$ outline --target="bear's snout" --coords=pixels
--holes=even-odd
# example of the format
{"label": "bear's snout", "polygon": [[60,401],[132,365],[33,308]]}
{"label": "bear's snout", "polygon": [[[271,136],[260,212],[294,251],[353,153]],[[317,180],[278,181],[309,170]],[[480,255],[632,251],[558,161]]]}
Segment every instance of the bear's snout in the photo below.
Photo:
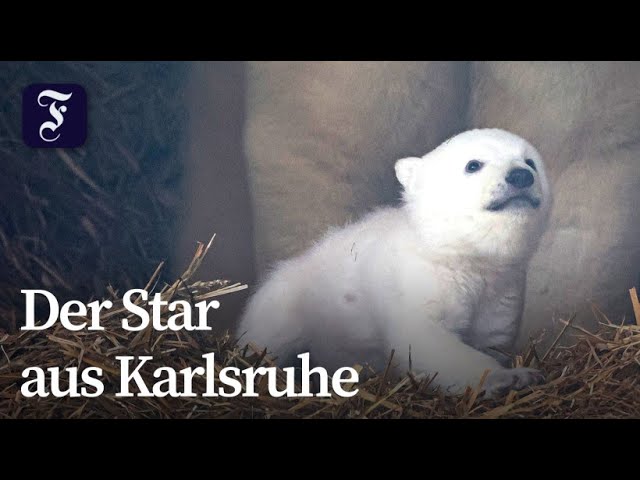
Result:
{"label": "bear's snout", "polygon": [[534,183],[534,179],[533,175],[529,170],[522,168],[518,168],[511,170],[505,179],[507,183],[517,188],[525,188],[529,187]]}

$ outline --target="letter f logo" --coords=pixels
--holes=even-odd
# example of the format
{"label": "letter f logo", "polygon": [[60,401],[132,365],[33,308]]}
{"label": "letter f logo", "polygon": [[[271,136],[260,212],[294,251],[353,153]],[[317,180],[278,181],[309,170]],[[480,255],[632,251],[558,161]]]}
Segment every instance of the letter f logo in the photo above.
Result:
{"label": "letter f logo", "polygon": [[39,135],[42,140],[46,142],[53,142],[59,139],[60,135],[59,134],[53,138],[48,138],[43,134],[47,129],[54,133],[64,122],[64,118],[63,114],[67,111],[66,105],[63,105],[58,108],[55,101],[59,101],[63,102],[68,100],[72,97],[73,93],[64,94],[55,90],[43,90],[38,96],[38,104],[42,107],[46,107],[49,103],[43,103],[42,100],[47,98],[55,100],[50,104],[49,112],[55,121],[47,121],[41,124],[39,131]]}
{"label": "letter f logo", "polygon": [[34,84],[27,87],[23,93],[23,139],[28,146],[39,148],[43,147],[74,148],[83,145],[86,139],[87,127],[87,110],[86,93],[81,86],[74,84]]}

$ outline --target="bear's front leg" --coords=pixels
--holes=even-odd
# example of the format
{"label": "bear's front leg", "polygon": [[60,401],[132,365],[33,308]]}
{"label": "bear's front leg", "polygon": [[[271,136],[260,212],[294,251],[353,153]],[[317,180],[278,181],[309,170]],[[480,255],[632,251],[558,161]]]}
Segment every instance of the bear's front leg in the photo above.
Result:
{"label": "bear's front leg", "polygon": [[[538,370],[527,368],[505,368],[494,358],[466,344],[454,333],[432,321],[423,319],[415,328],[405,329],[403,335],[396,335],[392,342],[399,354],[400,369],[411,370],[421,376],[437,374],[433,383],[451,394],[462,394],[467,386],[476,387],[485,371],[490,370],[482,389],[487,397],[499,397],[512,389],[517,390],[540,383],[544,380],[544,376]],[[409,363],[409,350],[411,354],[411,367]]]}

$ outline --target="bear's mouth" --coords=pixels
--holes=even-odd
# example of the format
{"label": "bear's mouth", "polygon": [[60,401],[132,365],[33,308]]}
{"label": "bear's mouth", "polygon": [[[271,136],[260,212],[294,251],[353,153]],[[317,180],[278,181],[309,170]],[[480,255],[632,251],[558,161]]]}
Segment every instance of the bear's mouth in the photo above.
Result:
{"label": "bear's mouth", "polygon": [[492,211],[500,211],[506,209],[507,207],[520,208],[530,208],[537,209],[540,205],[540,199],[534,198],[527,194],[521,194],[509,198],[496,201],[492,202],[487,208],[487,210]]}

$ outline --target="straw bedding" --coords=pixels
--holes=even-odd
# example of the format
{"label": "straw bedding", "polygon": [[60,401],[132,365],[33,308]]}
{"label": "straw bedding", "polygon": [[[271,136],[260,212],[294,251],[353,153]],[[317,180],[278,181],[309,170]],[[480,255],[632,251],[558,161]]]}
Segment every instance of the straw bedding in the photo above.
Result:
{"label": "straw bedding", "polygon": [[[60,326],[44,331],[28,331],[11,334],[0,332],[0,418],[511,418],[640,418],[640,325],[615,325],[594,307],[601,328],[591,332],[565,321],[557,337],[571,334],[575,337],[572,346],[562,346],[555,340],[546,352],[537,351],[535,340],[523,355],[514,357],[515,366],[530,365],[540,367],[548,375],[546,384],[519,392],[512,392],[498,400],[484,400],[475,387],[460,396],[446,396],[431,387],[429,377],[419,382],[411,375],[393,379],[387,372],[368,372],[361,366],[354,367],[371,376],[358,384],[359,394],[350,398],[271,398],[264,382],[258,384],[259,397],[211,398],[134,397],[117,399],[114,394],[119,383],[119,370],[115,367],[114,358],[119,355],[151,355],[155,358],[146,365],[142,375],[148,385],[153,384],[152,372],[159,366],[170,366],[177,370],[202,363],[202,354],[216,352],[216,370],[228,366],[242,368],[274,365],[264,349],[256,346],[244,346],[227,333],[219,334],[145,330],[131,333],[122,329],[119,319],[125,309],[117,309],[119,293],[111,289],[110,296],[114,303],[113,313],[103,320],[104,332],[71,332]],[[46,397],[25,398],[20,394],[21,371],[28,366],[50,367],[97,366],[104,370],[105,393],[97,398]],[[176,282],[161,289],[163,299],[181,299],[195,302],[239,291],[247,286],[220,281],[189,282],[209,249],[201,244],[189,268]],[[146,289],[156,288],[161,265],[147,284]],[[280,388],[285,379],[283,371],[278,371],[278,380]],[[197,377],[193,389],[199,389]],[[165,310],[163,320],[170,315]]]}

